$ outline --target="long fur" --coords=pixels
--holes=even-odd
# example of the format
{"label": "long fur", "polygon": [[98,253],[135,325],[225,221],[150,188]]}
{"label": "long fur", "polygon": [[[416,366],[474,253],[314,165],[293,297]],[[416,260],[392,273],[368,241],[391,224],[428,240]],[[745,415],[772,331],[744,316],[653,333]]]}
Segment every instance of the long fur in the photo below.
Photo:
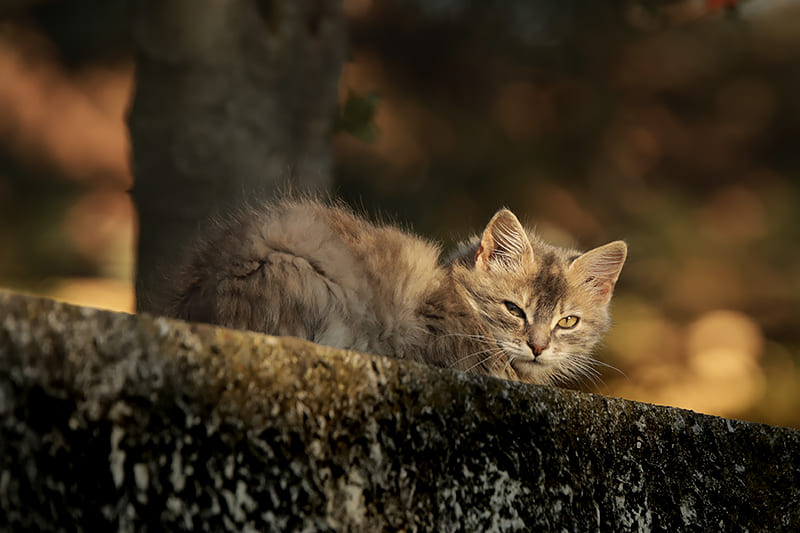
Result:
{"label": "long fur", "polygon": [[[419,361],[439,366],[534,383],[548,383],[583,377],[594,378],[597,373],[589,355],[609,325],[608,302],[626,255],[625,243],[618,241],[583,254],[549,245],[524,228],[510,211],[500,210],[480,236],[463,245],[455,254],[443,259],[439,245],[389,225],[371,223],[341,205],[300,198],[250,208],[219,224],[196,245],[187,264],[179,270],[168,314],[180,318],[275,334],[301,337],[325,345]],[[569,330],[557,326],[560,319],[570,316],[580,317],[577,325]],[[524,318],[510,312],[515,305]]]}

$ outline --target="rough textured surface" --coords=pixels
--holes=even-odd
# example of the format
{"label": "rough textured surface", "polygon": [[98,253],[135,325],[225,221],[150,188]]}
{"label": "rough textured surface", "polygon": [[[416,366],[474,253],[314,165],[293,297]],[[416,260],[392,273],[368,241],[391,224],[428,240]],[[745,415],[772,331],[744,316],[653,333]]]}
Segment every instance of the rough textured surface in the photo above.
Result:
{"label": "rough textured surface", "polygon": [[797,530],[800,526],[800,433],[791,430],[716,418],[685,411],[441,370],[389,359],[333,350],[297,340],[275,338],[150,317],[116,314],[0,292],[0,530],[236,530],[306,530],[509,531],[542,528],[549,530]]}

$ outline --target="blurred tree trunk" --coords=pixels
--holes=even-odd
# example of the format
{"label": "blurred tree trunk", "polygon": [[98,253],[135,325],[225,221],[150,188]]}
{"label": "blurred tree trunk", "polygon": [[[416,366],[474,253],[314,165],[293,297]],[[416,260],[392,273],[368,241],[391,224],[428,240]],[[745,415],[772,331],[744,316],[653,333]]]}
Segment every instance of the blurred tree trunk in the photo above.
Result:
{"label": "blurred tree trunk", "polygon": [[136,283],[137,311],[160,311],[169,269],[180,260],[198,229],[214,214],[226,212],[245,201],[266,197],[282,182],[290,182],[293,188],[325,188],[329,184],[331,162],[328,139],[337,100],[337,83],[345,48],[344,22],[338,0],[140,0],[133,2],[133,35],[137,64],[136,88],[129,119],[135,181],[133,196],[140,217]]}

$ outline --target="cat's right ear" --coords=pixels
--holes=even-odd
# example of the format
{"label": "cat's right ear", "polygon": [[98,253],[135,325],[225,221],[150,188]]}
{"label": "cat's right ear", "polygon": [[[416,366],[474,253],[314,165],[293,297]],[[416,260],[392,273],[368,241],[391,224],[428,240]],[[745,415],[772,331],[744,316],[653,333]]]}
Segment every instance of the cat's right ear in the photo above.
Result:
{"label": "cat's right ear", "polygon": [[533,259],[533,250],[525,230],[515,215],[507,209],[501,209],[492,218],[483,232],[475,260],[476,269],[490,271],[493,265],[501,265],[506,268]]}

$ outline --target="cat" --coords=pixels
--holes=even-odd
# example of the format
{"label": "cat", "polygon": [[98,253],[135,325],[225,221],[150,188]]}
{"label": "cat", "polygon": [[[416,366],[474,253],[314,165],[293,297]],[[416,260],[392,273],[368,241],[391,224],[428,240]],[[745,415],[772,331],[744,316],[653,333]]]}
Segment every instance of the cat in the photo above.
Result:
{"label": "cat", "polygon": [[618,240],[584,253],[549,245],[521,225],[514,213],[502,208],[492,217],[482,234],[464,243],[451,256],[443,256],[439,245],[389,225],[373,224],[341,205],[330,205],[311,199],[286,199],[260,208],[248,209],[224,222],[198,243],[177,278],[169,314],[178,318],[277,335],[299,337],[324,345],[427,363],[432,365],[538,384],[549,384],[597,374],[590,353],[609,326],[608,304],[627,254],[626,244]]}

